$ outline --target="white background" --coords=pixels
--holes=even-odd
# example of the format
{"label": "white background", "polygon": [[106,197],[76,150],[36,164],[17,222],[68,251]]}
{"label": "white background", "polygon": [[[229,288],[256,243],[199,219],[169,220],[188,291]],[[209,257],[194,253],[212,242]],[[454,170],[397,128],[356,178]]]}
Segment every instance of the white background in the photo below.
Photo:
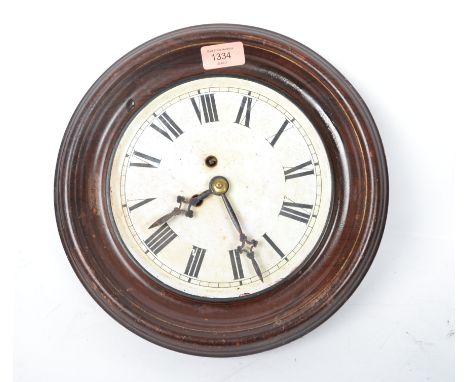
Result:
{"label": "white background", "polygon": [[[289,380],[340,381],[452,381],[454,373],[454,231],[465,232],[453,223],[455,212],[454,188],[463,197],[465,190],[456,180],[455,171],[467,172],[463,155],[456,156],[466,126],[467,46],[466,11],[459,2],[359,1],[282,2],[242,1],[152,1],[17,2],[1,9],[2,80],[1,85],[2,225],[3,259],[14,259],[15,274],[5,265],[2,272],[15,284],[14,372],[16,381],[237,381]],[[53,205],[53,180],[56,157],[65,127],[82,96],[103,71],[128,51],[155,36],[185,26],[216,22],[240,23],[272,29],[306,44],[336,66],[360,92],[377,122],[386,150],[390,179],[390,201],[387,225],[380,250],[367,276],[349,301],[325,324],[299,340],[270,352],[238,358],[212,359],[179,354],[151,344],[121,327],[92,300],[75,276],[65,256],[56,228]],[[12,335],[7,326],[2,325],[5,338]]]}

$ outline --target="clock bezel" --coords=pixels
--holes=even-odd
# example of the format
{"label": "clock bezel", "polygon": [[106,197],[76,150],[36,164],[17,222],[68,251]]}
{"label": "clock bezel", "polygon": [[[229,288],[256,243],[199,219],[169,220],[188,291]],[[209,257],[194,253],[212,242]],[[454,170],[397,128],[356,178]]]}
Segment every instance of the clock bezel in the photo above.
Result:
{"label": "clock bezel", "polygon": [[[273,32],[246,26],[221,24],[190,27],[172,32],[147,42],[120,59],[96,81],[78,106],[67,128],[57,162],[55,182],[55,208],[58,227],[64,248],[75,272],[92,297],[115,319],[129,329],[148,340],[174,350],[204,356],[235,356],[253,353],[279,346],[300,337],[325,321],[350,297],[366,273],[375,255],[383,233],[388,205],[388,178],[384,151],[377,129],[368,109],[356,91],[340,73],[313,51],[291,39]],[[111,154],[125,126],[140,109],[158,93],[181,82],[212,74],[203,69],[199,50],[203,46],[236,41],[243,41],[246,58],[245,65],[216,69],[212,75],[233,76],[254,80],[282,93],[302,110],[318,130],[328,154],[334,178],[334,191],[328,225],[314,254],[320,259],[312,268],[309,259],[304,266],[277,286],[244,300],[227,302],[203,301],[176,293],[157,283],[136,266],[117,236],[106,196]],[[327,122],[333,117],[333,129]]]}

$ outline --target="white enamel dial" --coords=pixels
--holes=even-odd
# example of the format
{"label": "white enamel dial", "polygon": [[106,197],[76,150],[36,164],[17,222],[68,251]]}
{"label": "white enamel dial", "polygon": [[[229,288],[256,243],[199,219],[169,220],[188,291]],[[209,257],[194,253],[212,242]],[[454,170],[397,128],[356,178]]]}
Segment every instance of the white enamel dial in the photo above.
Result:
{"label": "white enamel dial", "polygon": [[[330,207],[332,189],[330,167],[322,142],[313,125],[295,105],[278,92],[252,81],[229,77],[211,77],[187,82],[169,89],[156,97],[133,118],[118,143],[112,164],[109,189],[113,216],[122,240],[136,261],[152,276],[169,287],[184,293],[205,298],[234,298],[259,292],[276,284],[296,270],[310,256],[325,227]],[[230,202],[244,234],[257,243],[253,250],[254,261],[242,250],[239,235],[229,215],[222,196],[211,194],[198,206],[192,208],[193,218],[180,214],[155,227],[150,226],[178,206],[177,197],[191,198],[209,189],[210,180],[216,176],[226,177],[230,187],[225,195]],[[210,155],[217,159],[216,165],[210,168],[205,161]],[[254,262],[259,266],[256,272]]]}

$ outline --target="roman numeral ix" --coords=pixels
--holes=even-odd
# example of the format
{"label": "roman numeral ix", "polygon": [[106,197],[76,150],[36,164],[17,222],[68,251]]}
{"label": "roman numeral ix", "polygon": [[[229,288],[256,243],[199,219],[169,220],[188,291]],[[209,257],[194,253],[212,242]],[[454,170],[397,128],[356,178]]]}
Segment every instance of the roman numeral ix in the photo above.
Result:
{"label": "roman numeral ix", "polygon": [[179,136],[184,133],[175,122],[171,118],[165,111],[158,118],[158,119],[162,125],[162,128],[154,123],[151,123],[150,126],[165,137],[171,141],[173,141],[173,136],[175,140]]}
{"label": "roman numeral ix", "polygon": [[[190,99],[193,107],[200,123],[200,124],[219,121],[218,116],[214,94],[203,94],[198,97],[194,97]],[[200,104],[202,110],[200,110]]]}
{"label": "roman numeral ix", "polygon": [[314,174],[314,167],[310,170],[306,169],[302,170],[304,168],[310,165],[312,165],[312,162],[310,160],[308,161],[284,171],[285,176],[285,180],[287,180],[308,175]]}
{"label": "roman numeral ix", "polygon": [[304,212],[304,210],[312,210],[313,206],[309,204],[296,203],[292,202],[288,202],[284,201],[283,205],[279,214],[280,215],[287,217],[306,224],[308,223],[310,217],[310,213]]}
{"label": "roman numeral ix", "polygon": [[[199,248],[195,246],[193,246],[193,248],[187,263],[186,268],[184,272],[187,276],[192,277],[198,277],[199,271],[205,255],[206,251],[205,249]],[[190,283],[190,278],[189,281]]]}
{"label": "roman numeral ix", "polygon": [[160,227],[149,237],[145,241],[145,243],[153,253],[156,255],[162,250],[173,240],[177,237],[176,233],[172,231],[167,222]]}

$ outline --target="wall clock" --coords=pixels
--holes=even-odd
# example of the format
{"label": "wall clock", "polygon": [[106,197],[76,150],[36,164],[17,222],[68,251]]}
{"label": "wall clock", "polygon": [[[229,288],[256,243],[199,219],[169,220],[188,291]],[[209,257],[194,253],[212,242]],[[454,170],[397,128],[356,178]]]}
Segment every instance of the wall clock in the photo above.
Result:
{"label": "wall clock", "polygon": [[150,41],[127,54],[99,78],[79,104],[67,128],[58,157],[55,182],[56,217],[63,245],[76,274],[93,298],[120,323],[142,337],[170,349],[205,356],[235,356],[266,350],[296,339],[324,322],[348,299],[366,273],[374,257],[384,229],[388,197],[388,182],[384,152],[374,121],[360,96],[339,72],[313,51],[293,40],[270,31],[240,25],[203,25],[172,32]]}

